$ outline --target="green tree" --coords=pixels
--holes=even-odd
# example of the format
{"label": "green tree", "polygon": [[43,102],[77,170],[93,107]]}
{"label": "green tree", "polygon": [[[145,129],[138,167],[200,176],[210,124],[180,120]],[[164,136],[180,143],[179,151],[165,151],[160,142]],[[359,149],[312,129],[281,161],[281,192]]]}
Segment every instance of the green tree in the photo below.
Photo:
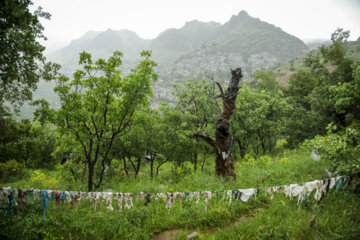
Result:
{"label": "green tree", "polygon": [[[215,95],[215,87],[209,82],[203,79],[204,80],[188,80],[182,85],[175,85],[175,92],[177,99],[175,109],[179,110],[183,115],[184,120],[189,126],[193,128],[193,132],[202,132],[206,134],[209,134],[216,120],[216,116],[218,107],[215,102],[213,98]],[[196,171],[198,163],[198,157],[200,150],[206,151],[206,144],[198,138],[195,138],[196,141],[195,146],[195,150],[193,159],[194,169]]]}
{"label": "green tree", "polygon": [[149,51],[143,51],[140,55],[144,58],[140,63],[129,75],[122,77],[121,72],[118,68],[122,63],[122,53],[115,51],[108,60],[100,59],[93,63],[90,53],[81,52],[79,64],[83,65],[83,70],[78,70],[73,74],[74,79],[70,81],[69,78],[63,75],[58,78],[58,86],[53,90],[59,95],[61,102],[61,107],[57,110],[49,108],[49,104],[43,100],[35,102],[40,106],[35,114],[38,119],[50,121],[58,127],[60,135],[70,138],[70,142],[76,142],[78,147],[80,147],[81,156],[80,161],[87,167],[88,185],[88,191],[92,191],[100,187],[103,180],[106,165],[110,164],[109,160],[110,152],[116,139],[124,135],[129,126],[133,121],[133,117],[136,112],[142,106],[146,106],[149,104],[148,97],[152,95],[151,82],[156,80],[157,76],[153,70],[156,65],[150,58],[151,54]]}
{"label": "green tree", "polygon": [[350,32],[338,29],[331,35],[332,45],[328,46],[322,46],[319,51],[313,52],[306,57],[305,62],[306,69],[298,71],[290,80],[290,84],[286,91],[289,101],[294,107],[287,123],[287,132],[289,135],[289,143],[293,146],[307,139],[312,138],[318,134],[322,135],[326,134],[326,127],[329,123],[333,123],[339,127],[339,129],[351,125],[353,121],[358,121],[360,113],[358,106],[359,97],[356,74],[357,65],[349,55],[347,41]]}
{"label": "green tree", "polygon": [[50,19],[50,14],[42,11],[41,7],[32,13],[28,8],[32,4],[31,0],[2,0],[0,3],[0,85],[0,112],[2,117],[6,116],[9,109],[5,106],[5,102],[12,104],[15,109],[24,101],[32,99],[32,90],[36,89],[36,83],[42,78],[49,80],[53,78],[50,70],[58,70],[59,66],[48,63],[45,63],[45,58],[43,55],[44,47],[38,41],[38,39],[46,39],[42,33],[43,27],[40,22],[40,18]]}
{"label": "green tree", "polygon": [[260,91],[256,91],[244,86],[240,91],[236,103],[236,107],[231,119],[231,132],[239,148],[241,157],[252,150],[257,154],[271,152],[277,141],[281,136],[284,121],[287,114],[290,111],[291,107],[287,102],[280,90],[273,95],[264,90]]}
{"label": "green tree", "polygon": [[255,88],[258,90],[264,90],[270,92],[271,94],[275,94],[280,88],[280,86],[275,77],[274,73],[271,71],[270,70],[265,72],[266,71],[259,70],[254,73],[253,76],[255,83]]}
{"label": "green tree", "polygon": [[317,151],[325,161],[329,161],[332,167],[331,171],[336,171],[340,174],[350,174],[359,173],[360,169],[360,133],[359,126],[355,124],[339,131],[335,125],[329,123],[328,130],[328,134],[324,136],[317,136],[313,139],[306,142],[306,145]]}
{"label": "green tree", "polygon": [[1,133],[0,136],[0,162],[5,162],[11,160],[15,160],[18,162],[26,164],[27,167],[51,167],[55,164],[51,155],[52,151],[54,150],[56,137],[55,132],[49,125],[45,125],[41,126],[38,122],[32,123],[27,119],[16,121],[10,118],[11,119],[2,119],[5,127],[0,129]]}
{"label": "green tree", "polygon": [[157,168],[157,173],[160,166],[166,162],[170,161],[175,163],[176,165],[180,165],[186,161],[192,162],[195,150],[196,144],[193,138],[188,137],[193,134],[193,129],[191,125],[184,121],[184,115],[177,109],[165,105],[161,106],[160,113],[159,129],[161,129],[159,137],[160,139],[160,143],[158,151],[164,157],[164,161],[160,162]]}
{"label": "green tree", "polygon": [[160,120],[159,111],[148,108],[143,108],[134,118],[133,123],[130,128],[127,132],[122,138],[115,141],[113,152],[114,158],[119,158],[123,161],[125,173],[128,174],[127,168],[129,161],[135,172],[135,178],[138,174],[140,169],[142,159],[147,159],[150,163],[150,176],[153,177],[154,173],[154,163],[156,158],[159,153],[160,145],[162,142],[160,138],[162,130],[160,126]]}
{"label": "green tree", "polygon": [[332,102],[335,108],[337,113],[344,114],[345,116],[345,122],[348,124],[354,121],[360,121],[360,63],[357,62],[352,65],[353,72],[352,75],[352,81],[346,82],[339,82],[337,85],[331,86],[329,90]]}

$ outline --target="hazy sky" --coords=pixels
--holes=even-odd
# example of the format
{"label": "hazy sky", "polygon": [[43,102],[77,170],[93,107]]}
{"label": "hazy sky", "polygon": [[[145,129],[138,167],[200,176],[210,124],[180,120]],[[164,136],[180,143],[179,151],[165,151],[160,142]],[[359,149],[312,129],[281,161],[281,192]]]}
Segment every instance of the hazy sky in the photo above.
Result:
{"label": "hazy sky", "polygon": [[52,16],[50,21],[42,21],[45,28],[44,34],[49,38],[45,45],[51,45],[55,43],[64,43],[80,37],[89,30],[103,31],[109,28],[116,30],[127,29],[134,31],[142,38],[154,38],[160,33],[168,28],[178,28],[183,26],[185,22],[196,19],[202,21],[214,21],[224,23],[229,20],[232,15],[236,15],[242,10],[247,11],[251,17],[255,17],[279,27],[285,31],[302,39],[317,38],[329,38],[331,33],[338,27],[350,30],[351,35],[350,39],[355,41],[360,35],[360,0],[34,0],[34,6],[42,6],[45,11],[49,12]]}

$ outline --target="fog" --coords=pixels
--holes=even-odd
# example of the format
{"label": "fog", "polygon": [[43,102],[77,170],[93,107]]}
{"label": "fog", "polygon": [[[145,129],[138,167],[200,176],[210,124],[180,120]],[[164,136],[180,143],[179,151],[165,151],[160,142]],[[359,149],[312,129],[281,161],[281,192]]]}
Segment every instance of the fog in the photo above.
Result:
{"label": "fog", "polygon": [[360,35],[360,0],[304,0],[300,1],[290,0],[277,0],[273,1],[263,0],[218,0],[214,1],[200,0],[184,0],[178,1],[156,0],[152,1],[140,0],[123,1],[109,0],[100,1],[92,0],[46,0],[34,0],[34,8],[40,6],[52,15],[51,21],[43,20],[44,32],[48,39],[44,44],[49,48],[55,48],[64,45],[72,40],[80,37],[85,33],[91,30],[98,31],[103,31],[110,28],[115,30],[128,29],[136,32],[140,37],[150,39],[154,38],[163,31],[169,28],[179,28],[187,22],[195,19],[202,21],[213,21],[221,23],[228,21],[231,16],[236,14],[243,10],[247,11],[250,15],[272,24],[293,35],[302,39],[329,39],[330,35],[336,28],[340,27],[351,31],[350,40],[356,40]]}

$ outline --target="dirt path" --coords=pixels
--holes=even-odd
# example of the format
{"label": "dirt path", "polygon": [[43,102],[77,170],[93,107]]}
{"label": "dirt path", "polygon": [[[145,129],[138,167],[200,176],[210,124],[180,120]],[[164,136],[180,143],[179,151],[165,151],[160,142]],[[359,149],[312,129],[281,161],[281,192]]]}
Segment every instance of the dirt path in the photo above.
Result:
{"label": "dirt path", "polygon": [[199,233],[201,232],[201,233],[205,235],[212,234],[219,230],[219,229],[224,230],[232,228],[246,221],[255,217],[259,209],[255,209],[247,214],[231,221],[230,223],[219,228],[209,228],[202,231],[193,230],[175,229],[169,229],[155,235],[151,240],[171,240],[176,239],[179,235],[184,233],[185,231],[188,234],[195,231]]}
{"label": "dirt path", "polygon": [[183,230],[181,229],[173,229],[169,230],[166,230],[162,232],[155,235],[151,240],[167,240],[176,239],[176,238],[179,234],[183,232]]}

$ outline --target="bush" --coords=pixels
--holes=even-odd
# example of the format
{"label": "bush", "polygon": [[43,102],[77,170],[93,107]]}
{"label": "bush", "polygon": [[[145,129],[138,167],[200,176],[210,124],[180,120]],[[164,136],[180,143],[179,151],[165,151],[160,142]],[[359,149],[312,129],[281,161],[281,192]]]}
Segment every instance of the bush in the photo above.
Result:
{"label": "bush", "polygon": [[17,162],[17,161],[13,159],[4,163],[0,163],[0,176],[1,178],[16,177],[22,177],[24,172],[25,166],[25,164]]}
{"label": "bush", "polygon": [[325,136],[318,136],[311,140],[304,143],[308,146],[312,147],[316,152],[320,154],[322,158],[327,160],[331,162],[333,172],[337,170],[341,174],[345,174],[356,173],[360,171],[360,133],[359,129],[349,127],[344,130],[335,133],[337,127],[331,124],[328,127],[328,134]]}

